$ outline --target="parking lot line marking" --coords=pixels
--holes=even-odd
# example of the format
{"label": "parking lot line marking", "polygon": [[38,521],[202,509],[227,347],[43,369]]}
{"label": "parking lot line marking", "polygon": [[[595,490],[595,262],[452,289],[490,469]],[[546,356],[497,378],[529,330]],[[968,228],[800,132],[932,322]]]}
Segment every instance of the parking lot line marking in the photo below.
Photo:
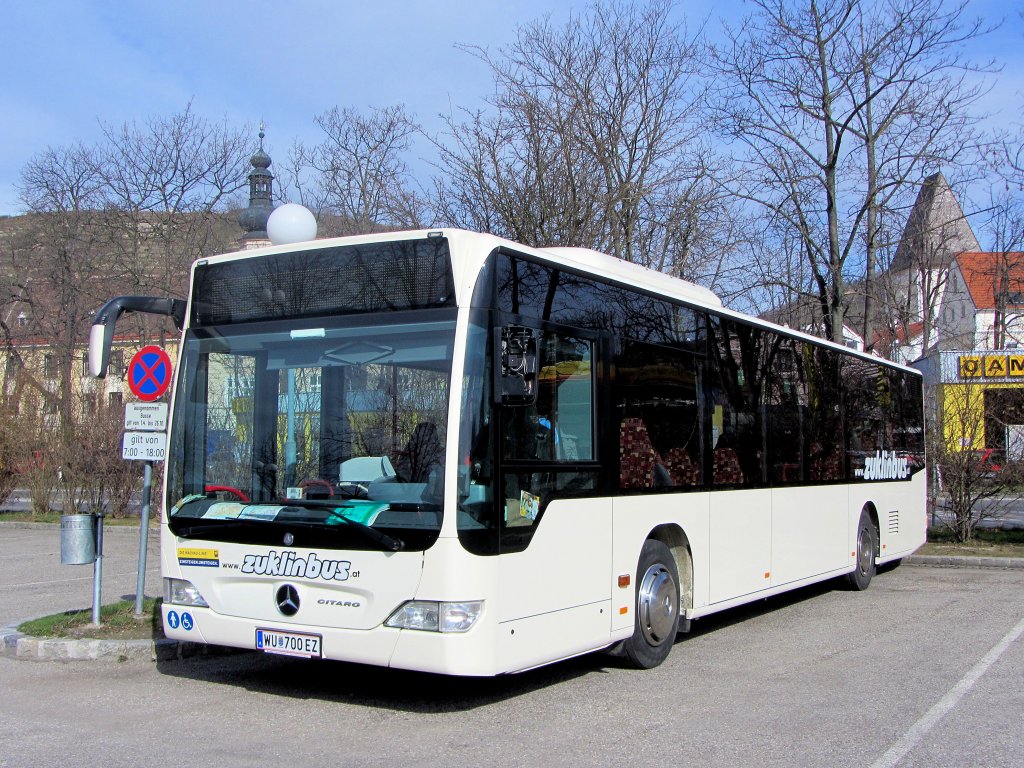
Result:
{"label": "parking lot line marking", "polygon": [[870,768],[894,768],[958,702],[999,658],[1024,632],[1024,619],[1022,619],[973,667],[957,683],[951,690],[924,715],[878,760]]}

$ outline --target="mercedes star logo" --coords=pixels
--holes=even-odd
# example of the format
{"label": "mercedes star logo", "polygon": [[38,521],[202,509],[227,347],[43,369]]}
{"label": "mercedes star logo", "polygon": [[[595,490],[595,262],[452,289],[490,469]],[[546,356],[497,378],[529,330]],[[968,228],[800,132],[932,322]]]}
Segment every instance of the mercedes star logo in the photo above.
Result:
{"label": "mercedes star logo", "polygon": [[286,584],[279,588],[276,594],[276,599],[278,610],[285,616],[293,616],[298,612],[300,604],[300,599],[296,588],[290,584]]}
{"label": "mercedes star logo", "polygon": [[284,535],[283,540],[284,545],[290,546],[294,543],[295,539],[294,535],[290,532],[286,532]]}

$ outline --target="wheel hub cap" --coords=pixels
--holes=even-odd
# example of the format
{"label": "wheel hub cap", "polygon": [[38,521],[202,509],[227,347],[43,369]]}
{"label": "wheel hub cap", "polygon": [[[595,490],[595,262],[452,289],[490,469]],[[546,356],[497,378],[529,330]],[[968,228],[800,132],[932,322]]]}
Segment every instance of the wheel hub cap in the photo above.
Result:
{"label": "wheel hub cap", "polygon": [[673,578],[665,566],[661,564],[655,564],[648,569],[641,581],[638,597],[638,605],[640,626],[645,638],[651,645],[656,646],[668,640],[674,626],[679,604],[678,592]]}
{"label": "wheel hub cap", "polygon": [[873,558],[873,549],[871,539],[869,532],[866,528],[862,528],[859,533],[858,542],[858,565],[862,574],[866,574],[870,568],[871,562]]}

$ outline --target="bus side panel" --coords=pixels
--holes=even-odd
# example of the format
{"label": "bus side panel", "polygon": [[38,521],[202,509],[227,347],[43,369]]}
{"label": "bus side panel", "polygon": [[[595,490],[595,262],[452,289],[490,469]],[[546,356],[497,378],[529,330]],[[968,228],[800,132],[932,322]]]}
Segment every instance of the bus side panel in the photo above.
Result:
{"label": "bus side panel", "polygon": [[927,526],[925,472],[918,472],[907,482],[895,482],[871,483],[851,487],[850,518],[852,522],[850,552],[854,551],[856,544],[856,525],[861,510],[869,502],[874,505],[878,516],[879,538],[879,559],[883,561],[909,555],[925,542]]}
{"label": "bus side panel", "polygon": [[767,489],[712,492],[710,502],[710,603],[716,603],[770,587],[772,565],[772,492]]}
{"label": "bus side panel", "polygon": [[[609,642],[608,602],[611,591],[610,569],[612,546],[611,500],[606,498],[554,500],[547,508],[528,547],[523,551],[497,556],[498,578],[496,606],[498,623],[509,626],[499,628],[499,647],[503,656],[498,665],[512,671],[602,646]],[[521,631],[513,636],[511,623],[544,615],[543,632],[531,633]],[[582,622],[579,611],[591,618]]]}
{"label": "bus side panel", "polygon": [[780,585],[846,567],[850,564],[847,542],[849,534],[848,508],[850,504],[848,488],[844,485],[798,488],[781,488],[772,490],[773,518],[772,543],[772,571],[771,586]]}
{"label": "bus side panel", "polygon": [[590,652],[609,645],[608,620],[609,604],[607,600],[599,603],[563,609],[552,613],[528,617],[503,623],[498,626],[497,652],[500,672],[520,672],[542,665]]}
{"label": "bus side panel", "polygon": [[[666,494],[618,497],[614,501],[614,551],[609,581],[613,584],[612,597],[612,631],[629,634],[634,627],[635,595],[635,579],[641,548],[651,532],[662,525],[678,525],[689,543],[693,565],[692,584],[693,595],[692,608],[704,606],[708,601],[709,549],[709,493],[689,493],[685,494]],[[619,575],[630,575],[630,585],[625,588],[617,587]],[[680,573],[684,591],[688,575]]]}

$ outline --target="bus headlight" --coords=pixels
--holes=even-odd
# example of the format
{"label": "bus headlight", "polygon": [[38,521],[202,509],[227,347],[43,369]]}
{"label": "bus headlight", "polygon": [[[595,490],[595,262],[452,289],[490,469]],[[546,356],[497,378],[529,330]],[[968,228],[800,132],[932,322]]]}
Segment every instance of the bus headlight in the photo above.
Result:
{"label": "bus headlight", "polygon": [[462,633],[472,628],[482,612],[483,601],[448,602],[424,601],[409,601],[398,608],[385,622],[385,626],[397,628],[450,633]]}
{"label": "bus headlight", "polygon": [[190,581],[174,578],[163,578],[164,590],[164,603],[197,607],[210,607],[195,586]]}

